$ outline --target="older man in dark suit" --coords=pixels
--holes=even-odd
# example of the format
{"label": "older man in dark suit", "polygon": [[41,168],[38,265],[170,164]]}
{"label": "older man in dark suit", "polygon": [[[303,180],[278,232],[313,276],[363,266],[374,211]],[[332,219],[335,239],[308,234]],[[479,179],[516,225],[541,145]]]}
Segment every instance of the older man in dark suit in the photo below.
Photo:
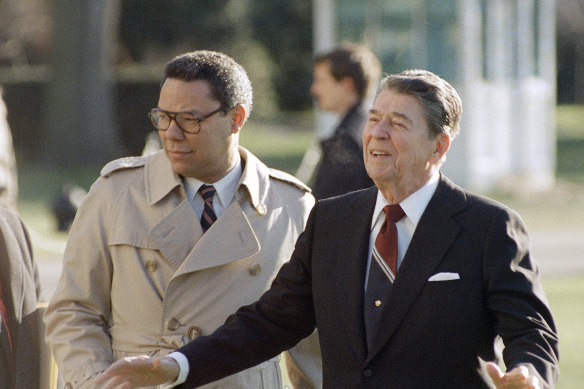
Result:
{"label": "older man in dark suit", "polygon": [[[188,389],[258,363],[297,343],[318,327],[323,359],[324,388],[488,388],[491,380],[497,388],[553,388],[558,378],[558,339],[553,319],[540,282],[538,270],[530,255],[528,236],[520,215],[501,204],[460,189],[438,171],[457,132],[462,106],[458,94],[446,81],[427,71],[413,70],[385,77],[375,100],[363,135],[364,163],[376,187],[317,202],[289,263],[282,268],[270,289],[254,304],[242,308],[211,336],[198,338],[165,359],[142,358],[117,362],[97,380],[108,388],[121,384],[133,387],[149,382],[181,384]],[[504,342],[503,358],[507,371],[503,373],[495,362],[499,362],[494,346],[497,336]]]}

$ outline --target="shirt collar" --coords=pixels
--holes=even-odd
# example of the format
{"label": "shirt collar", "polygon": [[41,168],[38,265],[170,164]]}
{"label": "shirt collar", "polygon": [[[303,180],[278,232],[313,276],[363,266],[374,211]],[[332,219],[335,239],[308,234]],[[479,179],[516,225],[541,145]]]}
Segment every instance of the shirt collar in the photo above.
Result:
{"label": "shirt collar", "polygon": [[215,183],[206,183],[195,178],[189,177],[183,178],[188,198],[192,200],[196,194],[201,185],[205,184],[209,185],[213,185],[220,200],[224,207],[227,207],[232,201],[235,193],[237,189],[237,185],[242,174],[241,156],[237,152],[237,161],[235,166],[225,176]]}
{"label": "shirt collar", "polygon": [[[426,183],[426,184],[406,198],[400,204],[406,215],[416,227],[424,211],[431,199],[438,185],[439,179],[439,174],[434,174]],[[371,224],[371,229],[373,230],[375,224],[383,210],[384,207],[389,204],[380,191],[378,189],[377,197]]]}

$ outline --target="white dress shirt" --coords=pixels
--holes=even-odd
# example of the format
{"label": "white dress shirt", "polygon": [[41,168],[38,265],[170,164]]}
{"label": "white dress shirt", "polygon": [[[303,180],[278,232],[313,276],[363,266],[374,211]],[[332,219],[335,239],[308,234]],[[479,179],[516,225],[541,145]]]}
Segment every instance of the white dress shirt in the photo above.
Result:
{"label": "white dress shirt", "polygon": [[187,177],[182,179],[184,184],[187,196],[200,219],[204,208],[204,201],[201,195],[198,191],[201,185],[205,184],[209,185],[213,185],[216,191],[213,198],[213,206],[215,214],[218,218],[231,203],[233,199],[243,170],[239,153],[237,156],[238,160],[234,168],[228,174],[218,181],[214,183],[206,183],[195,178]]}

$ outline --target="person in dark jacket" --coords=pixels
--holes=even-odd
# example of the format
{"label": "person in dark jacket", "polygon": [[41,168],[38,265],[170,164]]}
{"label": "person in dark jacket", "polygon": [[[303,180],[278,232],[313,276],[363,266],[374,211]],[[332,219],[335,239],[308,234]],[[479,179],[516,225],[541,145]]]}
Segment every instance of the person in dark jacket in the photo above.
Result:
{"label": "person in dark jacket", "polygon": [[320,142],[321,156],[316,168],[312,190],[317,200],[372,186],[373,182],[367,174],[363,162],[361,134],[366,123],[368,114],[365,102],[371,95],[378,83],[382,67],[375,55],[366,47],[362,45],[345,43],[334,49],[316,56],[314,62],[314,80],[310,90],[321,111],[331,111],[337,114],[339,121],[332,135]]}

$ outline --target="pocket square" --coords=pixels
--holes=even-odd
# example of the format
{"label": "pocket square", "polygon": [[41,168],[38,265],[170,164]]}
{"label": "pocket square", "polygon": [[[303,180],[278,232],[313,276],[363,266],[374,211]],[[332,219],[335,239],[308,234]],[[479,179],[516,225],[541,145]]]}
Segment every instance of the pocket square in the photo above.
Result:
{"label": "pocket square", "polygon": [[443,281],[456,280],[460,279],[460,277],[458,273],[450,272],[443,272],[435,274],[428,279],[428,281]]}

